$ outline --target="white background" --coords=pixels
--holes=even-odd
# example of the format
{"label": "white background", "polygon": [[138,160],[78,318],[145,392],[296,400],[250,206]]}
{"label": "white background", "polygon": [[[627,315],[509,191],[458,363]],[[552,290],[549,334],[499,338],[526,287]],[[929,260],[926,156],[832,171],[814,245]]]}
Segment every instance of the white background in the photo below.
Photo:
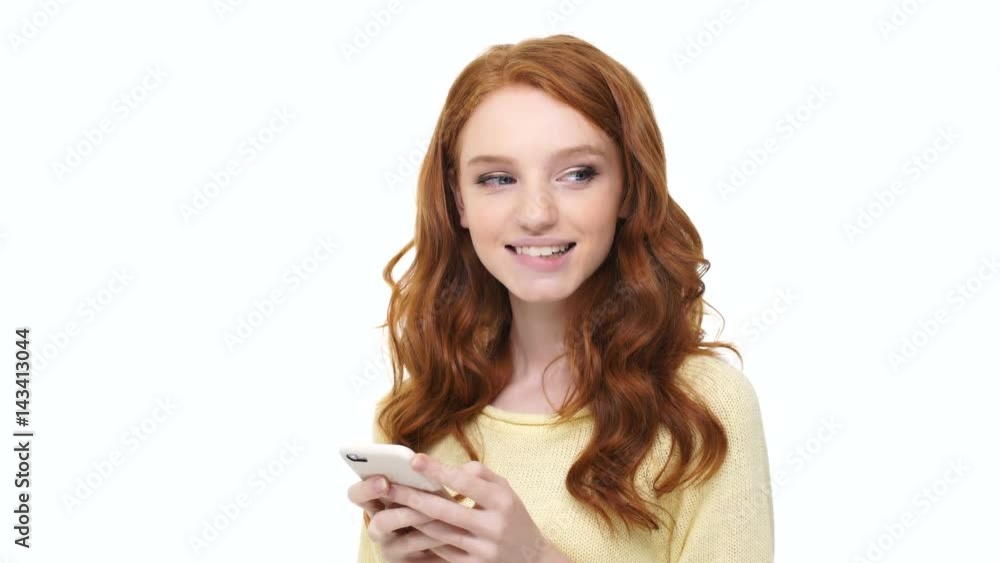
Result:
{"label": "white background", "polygon": [[[373,405],[389,388],[382,333],[388,294],[381,268],[413,234],[415,174],[403,161],[419,162],[449,87],[459,71],[489,45],[562,32],[578,35],[627,65],[648,91],[666,142],[669,191],[699,227],[712,268],[706,277],[708,302],[722,313],[705,321],[710,335],[740,343],[761,404],[774,481],[777,561],[885,561],[973,561],[995,552],[998,492],[996,344],[1000,277],[985,265],[1000,255],[997,184],[1000,4],[985,1],[703,2],[405,2],[392,14],[386,2],[246,2],[222,13],[217,2],[74,2],[44,11],[45,2],[15,0],[0,7],[0,330],[4,426],[14,432],[14,328],[31,328],[31,549],[14,546],[15,453],[2,455],[3,556],[9,561],[354,561],[362,513],[345,499],[355,475],[336,457],[339,443],[370,438]],[[190,543],[242,493],[250,503],[197,554]],[[283,296],[242,343],[231,347],[225,340],[276,290]],[[222,190],[206,192],[204,187],[234,159],[241,167]],[[741,166],[753,172],[728,196],[719,187]],[[250,136],[269,141],[251,157],[240,149]],[[771,139],[774,150],[759,167],[749,158]],[[87,149],[103,119],[112,129]],[[271,468],[271,482],[250,480],[255,471]],[[798,112],[798,126],[787,136],[787,115]],[[79,146],[85,154],[78,163],[66,154]],[[311,269],[292,283],[294,267]],[[934,160],[921,170],[912,159]]]}

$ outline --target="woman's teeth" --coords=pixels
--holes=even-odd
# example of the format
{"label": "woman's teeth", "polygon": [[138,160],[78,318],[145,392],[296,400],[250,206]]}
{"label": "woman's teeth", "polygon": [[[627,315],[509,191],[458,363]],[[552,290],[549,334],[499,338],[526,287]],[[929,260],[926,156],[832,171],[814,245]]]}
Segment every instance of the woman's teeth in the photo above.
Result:
{"label": "woman's teeth", "polygon": [[532,247],[512,247],[518,255],[542,256],[560,255],[564,254],[576,244],[570,243],[562,246]]}

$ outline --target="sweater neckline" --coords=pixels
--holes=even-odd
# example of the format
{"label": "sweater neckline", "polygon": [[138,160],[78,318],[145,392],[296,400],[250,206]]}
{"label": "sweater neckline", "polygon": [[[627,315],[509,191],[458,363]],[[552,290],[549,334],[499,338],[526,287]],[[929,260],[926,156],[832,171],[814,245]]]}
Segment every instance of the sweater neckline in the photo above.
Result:
{"label": "sweater neckline", "polygon": [[[529,413],[510,411],[498,408],[488,404],[483,407],[482,414],[492,419],[517,425],[538,426],[552,425],[557,423],[559,418],[557,414],[553,413]],[[569,420],[576,420],[588,416],[592,414],[589,406],[585,406],[571,416]]]}

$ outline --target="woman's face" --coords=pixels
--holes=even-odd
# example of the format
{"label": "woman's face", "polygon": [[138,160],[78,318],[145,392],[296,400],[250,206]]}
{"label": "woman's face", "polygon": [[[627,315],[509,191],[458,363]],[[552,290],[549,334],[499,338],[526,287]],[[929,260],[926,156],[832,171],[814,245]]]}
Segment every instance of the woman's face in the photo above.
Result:
{"label": "woman's face", "polygon": [[[552,302],[567,299],[600,265],[609,253],[621,207],[623,180],[621,157],[614,141],[572,107],[553,98],[539,89],[524,85],[509,85],[490,93],[472,113],[460,135],[455,195],[463,227],[469,230],[473,246],[484,267],[518,299],[528,302]],[[567,243],[571,248],[562,256],[532,256],[566,248]]]}

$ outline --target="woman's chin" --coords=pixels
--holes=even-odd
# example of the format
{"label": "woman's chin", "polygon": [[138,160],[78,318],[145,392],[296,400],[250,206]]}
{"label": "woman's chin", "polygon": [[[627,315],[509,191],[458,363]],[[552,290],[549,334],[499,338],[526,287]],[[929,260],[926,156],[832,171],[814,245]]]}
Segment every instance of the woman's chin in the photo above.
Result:
{"label": "woman's chin", "polygon": [[515,298],[519,301],[524,303],[541,304],[550,304],[565,301],[572,294],[564,289],[552,288],[540,288],[536,287],[528,288],[522,287],[512,288],[508,285],[508,289],[511,299]]}

